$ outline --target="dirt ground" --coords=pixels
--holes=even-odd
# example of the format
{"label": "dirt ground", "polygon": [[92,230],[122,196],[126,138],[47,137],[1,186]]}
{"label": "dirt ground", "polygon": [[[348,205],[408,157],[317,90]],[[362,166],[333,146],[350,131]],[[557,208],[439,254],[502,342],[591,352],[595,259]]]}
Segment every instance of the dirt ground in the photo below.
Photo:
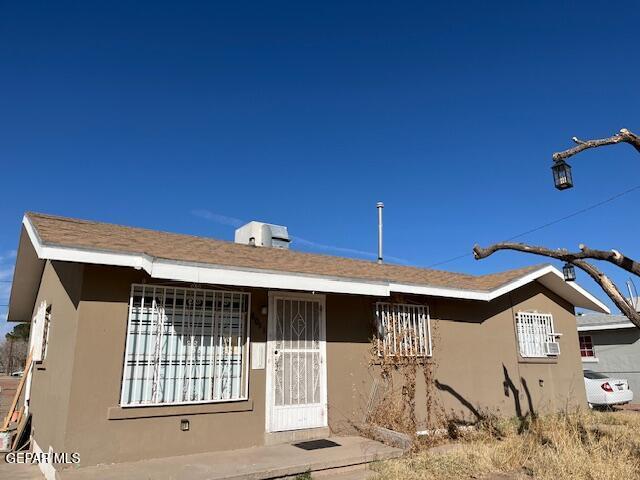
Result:
{"label": "dirt ground", "polygon": [[635,403],[633,404],[629,404],[618,407],[615,408],[626,411],[640,413],[640,404]]}
{"label": "dirt ground", "polygon": [[8,412],[10,406],[16,391],[18,384],[20,381],[20,377],[13,377],[4,375],[0,375],[0,422],[3,421]]}

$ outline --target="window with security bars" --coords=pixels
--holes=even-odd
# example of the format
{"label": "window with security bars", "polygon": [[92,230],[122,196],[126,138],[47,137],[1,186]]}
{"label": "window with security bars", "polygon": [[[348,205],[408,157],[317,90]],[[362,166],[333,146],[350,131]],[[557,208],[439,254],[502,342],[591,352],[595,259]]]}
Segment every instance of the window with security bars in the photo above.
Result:
{"label": "window with security bars", "polygon": [[427,357],[432,356],[432,350],[429,313],[426,306],[418,305],[377,302],[376,307],[376,314],[378,333],[378,356]]}
{"label": "window with security bars", "polygon": [[545,314],[534,312],[518,312],[516,315],[516,325],[520,355],[523,357],[541,357],[556,356],[560,354],[559,343],[556,341],[560,334],[556,333],[554,329],[553,318],[551,314]]}
{"label": "window with security bars", "polygon": [[592,339],[591,335],[579,335],[579,345],[581,357],[586,358],[593,358],[595,357]]}
{"label": "window with security bars", "polygon": [[133,284],[131,292],[128,320],[126,348],[121,397],[121,405],[127,406],[157,404],[198,403],[245,399],[247,395],[248,361],[248,316],[250,297],[249,293]]}

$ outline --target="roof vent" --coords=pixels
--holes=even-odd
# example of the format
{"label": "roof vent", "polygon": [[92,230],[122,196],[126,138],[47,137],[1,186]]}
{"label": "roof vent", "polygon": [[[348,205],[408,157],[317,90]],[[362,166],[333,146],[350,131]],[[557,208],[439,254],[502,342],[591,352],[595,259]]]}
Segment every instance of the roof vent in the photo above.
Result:
{"label": "roof vent", "polygon": [[288,249],[291,240],[288,233],[287,227],[283,226],[264,223],[262,222],[252,221],[235,230],[235,242],[237,243],[263,247],[267,247],[283,249]]}

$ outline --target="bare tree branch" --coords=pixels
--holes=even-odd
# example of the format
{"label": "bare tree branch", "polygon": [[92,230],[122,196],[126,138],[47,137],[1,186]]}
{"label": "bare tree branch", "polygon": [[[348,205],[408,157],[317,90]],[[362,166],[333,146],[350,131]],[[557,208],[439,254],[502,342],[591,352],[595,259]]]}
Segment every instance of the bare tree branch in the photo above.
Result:
{"label": "bare tree branch", "polygon": [[583,141],[575,137],[571,138],[578,146],[563,151],[554,153],[552,156],[554,161],[564,160],[585,150],[598,147],[620,143],[627,143],[633,146],[640,153],[640,137],[627,129],[623,128],[619,133],[607,138]]}
{"label": "bare tree branch", "polygon": [[544,247],[530,246],[525,244],[510,242],[502,242],[490,246],[484,249],[476,245],[474,248],[474,255],[477,259],[484,258],[499,250],[515,250],[529,253],[533,253],[558,259],[567,262],[571,262],[578,260],[591,259],[605,261],[613,264],[633,274],[640,276],[640,263],[622,254],[616,250],[607,251],[590,249],[582,243],[579,247],[581,252],[569,252],[566,250],[552,250]]}
{"label": "bare tree branch", "polygon": [[[615,251],[609,252],[588,249],[581,244],[581,252],[571,253],[565,250],[553,250],[545,247],[533,246],[519,243],[503,242],[485,248],[475,245],[473,249],[474,257],[478,259],[486,258],[500,250],[511,250],[534,254],[568,262],[585,271],[598,284],[625,316],[629,318],[633,324],[640,328],[640,315],[626,299],[614,283],[594,266],[583,259],[590,258],[607,261],[618,265],[618,260],[628,266],[626,262],[617,259],[617,257],[627,258]],[[639,268],[637,263],[626,259],[635,264],[635,268]],[[622,267],[631,272],[636,273],[628,268]]]}

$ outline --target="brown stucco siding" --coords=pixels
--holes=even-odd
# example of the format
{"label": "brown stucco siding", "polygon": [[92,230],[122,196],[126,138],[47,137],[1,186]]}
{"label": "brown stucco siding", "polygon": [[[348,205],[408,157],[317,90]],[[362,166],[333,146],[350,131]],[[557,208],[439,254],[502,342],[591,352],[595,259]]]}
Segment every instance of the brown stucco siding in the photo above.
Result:
{"label": "brown stucco siding", "polygon": [[[249,397],[253,404],[252,411],[197,414],[182,414],[193,407],[147,407],[153,409],[161,408],[174,415],[147,418],[109,419],[109,410],[119,405],[124,356],[128,304],[131,284],[143,281],[152,282],[142,273],[134,270],[87,266],[81,303],[71,408],[75,413],[69,421],[68,445],[82,452],[82,465],[89,465],[107,462],[117,462],[262,445],[264,437],[265,370],[251,370],[249,377]],[[267,305],[266,291],[252,290],[251,336],[254,341],[265,341],[267,318],[260,313],[260,308]],[[190,419],[190,430],[186,432],[179,431],[181,418]]]}
{"label": "brown stucco siding", "polygon": [[72,380],[72,371],[74,352],[76,344],[77,309],[80,299],[83,265],[61,262],[47,262],[44,269],[35,305],[36,310],[43,300],[51,307],[51,317],[47,355],[43,362],[35,363],[30,394],[30,408],[33,413],[32,429],[35,440],[45,452],[50,446],[56,451],[67,451],[67,429],[66,425],[69,412]]}
{"label": "brown stucco siding", "polygon": [[345,295],[327,295],[326,303],[327,392],[329,425],[333,432],[339,433],[351,430],[354,422],[358,423],[363,421],[372,386],[379,369],[371,366],[372,350],[373,319],[375,299],[368,297]]}
{"label": "brown stucco siding", "polygon": [[[506,415],[525,415],[532,409],[537,412],[557,409],[567,405],[584,405],[586,401],[580,369],[581,363],[577,346],[577,337],[573,307],[538,283],[532,283],[490,303],[435,301],[432,309],[435,327],[435,355],[437,366],[435,378],[440,392],[440,400],[446,412],[453,415],[473,417],[478,413],[489,411]],[[556,331],[564,334],[560,340],[562,354],[555,360],[540,360],[522,359],[519,354],[515,324],[515,313],[529,310],[553,314]]]}
{"label": "brown stucco siding", "polygon": [[[249,404],[244,411],[193,414],[193,407],[145,407],[164,412],[167,416],[143,418],[121,418],[125,409],[118,409],[124,354],[128,303],[131,283],[146,281],[151,284],[168,283],[150,279],[143,272],[130,269],[86,265],[84,269],[75,345],[65,347],[73,355],[71,385],[57,385],[53,390],[69,390],[67,429],[60,429],[66,451],[80,451],[82,466],[262,445],[265,433],[265,370],[249,370]],[[432,298],[411,298],[430,305],[439,402],[448,413],[473,418],[475,411],[491,411],[505,415],[526,414],[529,408],[526,386],[534,409],[561,408],[572,398],[579,404],[585,404],[573,307],[535,282],[490,303]],[[372,315],[375,297],[329,294],[326,298],[328,405],[329,425],[336,434],[345,431],[363,418],[374,380],[380,368],[371,364]],[[556,363],[525,363],[519,358],[514,323],[514,311],[532,309],[553,314],[557,330],[565,335],[560,340],[562,353]],[[251,341],[266,341],[267,316],[260,311],[268,304],[267,289],[243,289],[251,292]],[[417,375],[418,420],[425,425],[424,379]],[[35,416],[66,413],[66,408],[55,409],[34,405]],[[190,420],[190,432],[181,432],[179,426],[182,417]],[[513,384],[512,389],[505,382],[508,377]],[[55,280],[45,277],[43,284]]]}
{"label": "brown stucco siding", "polygon": [[[424,302],[429,306],[432,323],[434,375],[437,404],[446,415],[473,420],[477,415],[489,412],[507,416],[526,415],[529,411],[542,412],[586,405],[573,307],[540,284],[533,283],[489,303],[433,298],[411,298],[412,302]],[[372,365],[371,339],[373,334],[372,318],[375,299],[343,295],[329,295],[327,301],[327,347],[329,419],[333,431],[343,431],[364,417],[367,403],[372,394],[373,381],[379,374],[379,367]],[[515,324],[515,312],[533,310],[553,314],[556,331],[560,333],[561,355],[555,360],[524,360],[519,355]],[[426,387],[424,377],[419,370],[416,379],[416,410],[419,429],[426,425]],[[404,302],[408,297],[397,296],[394,300]]]}
{"label": "brown stucco siding", "polygon": [[[562,351],[555,363],[529,362],[521,358],[519,362],[519,369],[520,375],[525,381],[531,396],[531,404],[536,411],[545,411],[586,406],[586,395],[582,370],[582,363],[578,346],[578,338],[575,315],[573,306],[539,284],[533,284],[512,293],[514,312],[520,310],[535,310],[553,315],[555,331],[563,335],[558,339]],[[522,390],[528,405],[527,392],[524,382],[520,382],[522,386]]]}

